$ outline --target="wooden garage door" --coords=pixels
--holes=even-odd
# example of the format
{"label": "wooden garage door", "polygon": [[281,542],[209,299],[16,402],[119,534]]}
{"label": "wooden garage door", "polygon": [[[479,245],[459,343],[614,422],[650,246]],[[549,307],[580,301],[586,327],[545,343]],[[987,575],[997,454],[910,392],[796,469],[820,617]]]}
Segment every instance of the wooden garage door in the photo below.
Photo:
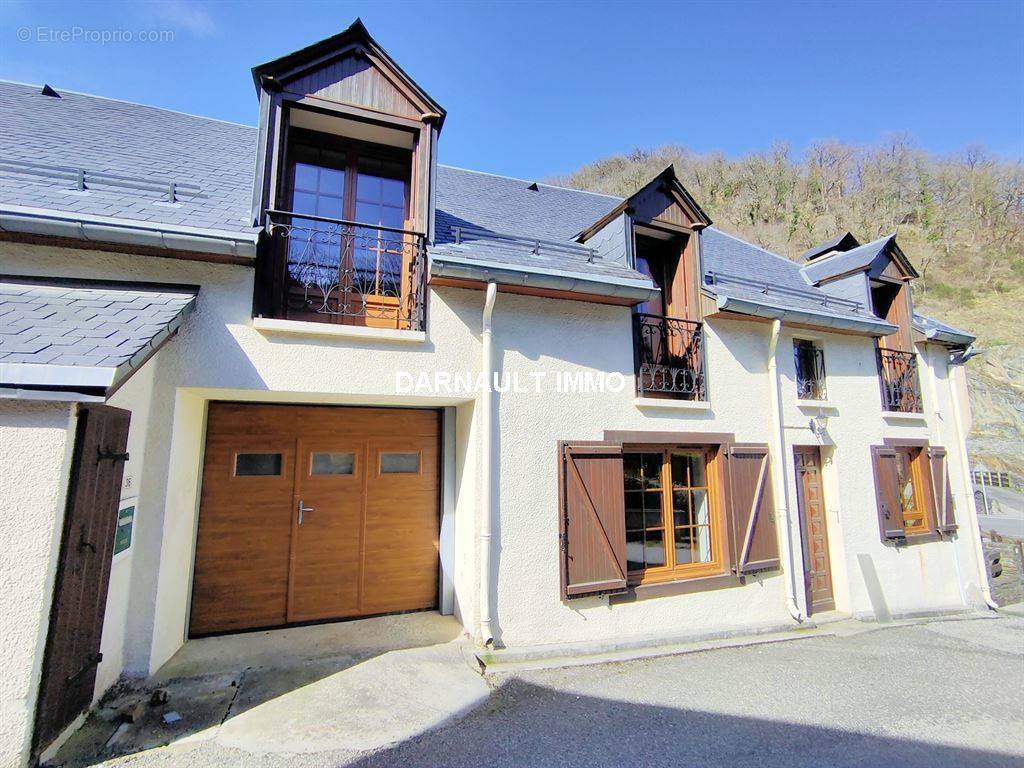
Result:
{"label": "wooden garage door", "polygon": [[220,403],[210,404],[195,562],[190,631],[194,635],[436,607],[438,583],[438,539],[439,413],[427,410],[265,405]]}

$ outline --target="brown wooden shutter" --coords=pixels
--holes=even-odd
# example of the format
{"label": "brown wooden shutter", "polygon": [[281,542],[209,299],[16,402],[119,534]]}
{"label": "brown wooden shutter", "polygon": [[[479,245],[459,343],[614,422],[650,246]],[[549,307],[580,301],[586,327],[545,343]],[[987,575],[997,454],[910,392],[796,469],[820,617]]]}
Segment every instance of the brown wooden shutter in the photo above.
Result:
{"label": "brown wooden shutter", "polygon": [[879,524],[880,535],[883,541],[898,539],[903,539],[905,535],[899,492],[898,455],[895,449],[885,446],[872,446],[872,450],[874,477],[876,493],[876,506]]}
{"label": "brown wooden shutter", "polygon": [[740,574],[779,568],[780,562],[770,472],[770,463],[767,444],[735,444],[729,447],[727,465],[729,488],[730,541],[735,571]]}
{"label": "brown wooden shutter", "polygon": [[951,533],[957,530],[950,480],[948,475],[947,454],[946,450],[940,446],[934,446],[928,449],[930,464],[933,496],[935,501],[935,522],[937,530],[943,533]]}
{"label": "brown wooden shutter", "polygon": [[623,462],[621,445],[613,443],[568,444],[563,442],[560,446],[561,456],[560,491],[561,503],[560,549],[562,598],[574,598],[597,594],[625,591],[626,586],[625,522]]}

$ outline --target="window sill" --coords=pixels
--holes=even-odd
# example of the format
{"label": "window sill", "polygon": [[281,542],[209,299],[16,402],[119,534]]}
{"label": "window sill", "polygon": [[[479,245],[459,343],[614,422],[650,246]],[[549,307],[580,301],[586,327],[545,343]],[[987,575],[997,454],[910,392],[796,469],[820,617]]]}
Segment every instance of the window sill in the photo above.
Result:
{"label": "window sill", "polygon": [[254,317],[252,326],[263,335],[298,335],[331,338],[345,338],[369,341],[389,341],[405,343],[425,343],[427,334],[423,331],[417,331],[330,324],[313,322]]}
{"label": "window sill", "polygon": [[924,413],[912,413],[896,411],[883,411],[883,418],[899,421],[925,423],[927,422],[927,418]]}
{"label": "window sill", "polygon": [[661,597],[694,593],[734,587],[742,585],[743,581],[736,575],[729,573],[720,573],[715,575],[641,584],[630,586],[627,592],[609,597],[609,604],[614,605]]}
{"label": "window sill", "polygon": [[634,405],[639,408],[659,408],[686,411],[711,411],[711,406],[708,401],[699,401],[679,400],[664,398],[636,397],[634,400]]}
{"label": "window sill", "polygon": [[825,410],[832,412],[837,412],[838,408],[831,402],[827,400],[816,400],[798,399],[796,402],[797,407],[802,409]]}

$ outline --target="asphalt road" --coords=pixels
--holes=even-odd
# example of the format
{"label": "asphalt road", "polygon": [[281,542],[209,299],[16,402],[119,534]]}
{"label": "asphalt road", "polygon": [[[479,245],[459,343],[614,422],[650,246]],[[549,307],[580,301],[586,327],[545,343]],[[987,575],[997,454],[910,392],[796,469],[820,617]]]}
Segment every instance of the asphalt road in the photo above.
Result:
{"label": "asphalt road", "polygon": [[[998,514],[978,514],[978,518],[981,529],[986,532],[993,530],[1002,535],[1024,538],[1024,495],[1010,489],[991,487],[986,487],[986,491],[991,508]],[[982,486],[975,485],[976,499]],[[979,513],[983,510],[979,502],[978,507]]]}
{"label": "asphalt road", "polygon": [[977,766],[1024,768],[1024,617],[1000,616],[883,628],[850,622],[835,625],[838,635],[613,664],[532,672],[490,679],[495,689],[486,703],[462,720],[376,753],[257,754],[201,741],[131,754],[106,764],[142,768],[177,765],[186,768],[328,768],[474,768],[594,766],[699,766],[703,768],[875,768],[973,768]]}
{"label": "asphalt road", "polygon": [[467,766],[719,766],[738,767],[911,766],[923,768],[1024,765],[1024,618],[940,622],[867,632],[845,637],[819,638],[610,665],[529,673],[503,679],[487,705],[460,723],[358,762],[358,766]]}

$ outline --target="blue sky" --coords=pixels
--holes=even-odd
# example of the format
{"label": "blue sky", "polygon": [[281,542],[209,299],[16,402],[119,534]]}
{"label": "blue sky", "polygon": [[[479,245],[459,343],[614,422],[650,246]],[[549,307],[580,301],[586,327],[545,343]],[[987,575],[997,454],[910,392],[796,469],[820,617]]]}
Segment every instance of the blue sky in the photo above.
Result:
{"label": "blue sky", "polygon": [[[249,73],[251,67],[339,31],[359,15],[379,42],[449,113],[441,141],[442,162],[533,179],[564,173],[601,157],[671,142],[736,156],[783,140],[798,152],[821,138],[868,144],[893,133],[907,133],[922,148],[945,155],[973,144],[1014,159],[1024,155],[1024,2],[713,3],[525,2],[492,3],[336,2],[208,2],[189,0],[143,3],[0,1],[0,77],[75,90],[248,124],[255,122],[257,105]],[[168,31],[173,39],[160,42],[100,41],[103,31]]]}

